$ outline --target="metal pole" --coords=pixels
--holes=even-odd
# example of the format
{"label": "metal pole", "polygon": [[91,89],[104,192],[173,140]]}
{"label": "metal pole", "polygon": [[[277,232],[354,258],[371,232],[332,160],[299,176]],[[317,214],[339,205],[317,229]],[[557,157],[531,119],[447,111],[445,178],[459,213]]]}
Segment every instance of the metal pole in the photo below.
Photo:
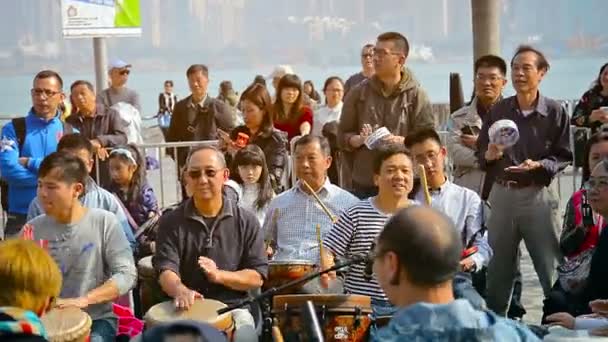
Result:
{"label": "metal pole", "polygon": [[500,0],[471,0],[472,14],[473,43],[474,53],[474,61],[483,55],[490,54],[500,55],[500,34],[499,30],[500,22]]}
{"label": "metal pole", "polygon": [[95,65],[96,89],[99,94],[100,91],[108,87],[107,80],[107,51],[105,38],[101,37],[95,37],[93,39],[94,61]]}

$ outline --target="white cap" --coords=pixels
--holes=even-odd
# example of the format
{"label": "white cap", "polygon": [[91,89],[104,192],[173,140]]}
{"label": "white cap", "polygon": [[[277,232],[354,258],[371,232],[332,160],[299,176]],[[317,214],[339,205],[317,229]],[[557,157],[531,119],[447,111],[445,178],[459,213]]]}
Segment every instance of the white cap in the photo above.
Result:
{"label": "white cap", "polygon": [[132,65],[120,59],[113,59],[108,65],[108,70],[117,69],[129,68],[133,66]]}
{"label": "white cap", "polygon": [[268,79],[272,79],[276,77],[281,77],[287,74],[295,74],[294,70],[293,69],[290,65],[279,65],[274,68],[272,72],[267,78]]}

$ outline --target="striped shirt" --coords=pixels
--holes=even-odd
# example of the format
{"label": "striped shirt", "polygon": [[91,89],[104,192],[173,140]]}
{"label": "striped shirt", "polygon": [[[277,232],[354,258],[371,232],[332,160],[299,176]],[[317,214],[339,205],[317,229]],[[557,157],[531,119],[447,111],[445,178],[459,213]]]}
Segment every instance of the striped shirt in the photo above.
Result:
{"label": "striped shirt", "polygon": [[[323,242],[324,246],[337,256],[342,257],[348,254],[357,254],[361,253],[366,254],[370,251],[375,240],[383,228],[386,222],[391,216],[391,214],[384,213],[374,206],[373,200],[375,196],[367,199],[362,200],[344,212],[343,212],[338,221],[333,227]],[[374,276],[369,280],[365,278],[365,263],[358,263],[350,266],[346,274],[344,286],[345,291],[349,293],[369,296],[375,299],[388,301],[388,299],[379,285]]]}

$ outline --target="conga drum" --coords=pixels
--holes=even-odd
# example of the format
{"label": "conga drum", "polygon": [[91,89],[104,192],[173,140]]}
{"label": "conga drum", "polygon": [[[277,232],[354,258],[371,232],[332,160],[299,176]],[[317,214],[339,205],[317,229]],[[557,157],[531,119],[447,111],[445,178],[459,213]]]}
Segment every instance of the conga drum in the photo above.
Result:
{"label": "conga drum", "polygon": [[215,327],[227,336],[228,340],[231,340],[234,329],[234,324],[232,314],[228,312],[221,315],[217,315],[217,310],[226,307],[226,304],[212,299],[197,299],[189,310],[182,310],[176,309],[173,301],[166,301],[155,305],[150,308],[144,317],[146,328],[152,327],[160,324],[184,320],[193,320],[207,323]]}
{"label": "conga drum", "polygon": [[88,342],[92,323],[90,316],[85,312],[77,308],[52,309],[41,318],[42,323],[46,329],[49,341],[54,342]]}
{"label": "conga drum", "polygon": [[286,341],[311,341],[313,336],[308,336],[309,332],[301,315],[301,309],[308,300],[312,301],[315,307],[320,327],[326,341],[347,341],[352,342],[365,341],[371,322],[371,300],[369,296],[355,295],[274,295],[272,313],[277,320],[281,332]]}
{"label": "conga drum", "polygon": [[152,265],[152,256],[148,256],[139,260],[137,266],[140,285],[139,286],[139,294],[141,306],[141,314],[145,313],[154,305],[160,303],[169,299],[169,298],[162,290],[158,282],[156,273]]}
{"label": "conga drum", "polygon": [[[264,290],[282,285],[291,281],[301,278],[306,275],[306,274],[315,270],[315,264],[306,260],[284,260],[282,261],[269,261],[269,265],[267,281],[264,282],[263,287]],[[296,291],[302,286],[298,287],[290,288],[282,292],[283,294],[298,292]]]}

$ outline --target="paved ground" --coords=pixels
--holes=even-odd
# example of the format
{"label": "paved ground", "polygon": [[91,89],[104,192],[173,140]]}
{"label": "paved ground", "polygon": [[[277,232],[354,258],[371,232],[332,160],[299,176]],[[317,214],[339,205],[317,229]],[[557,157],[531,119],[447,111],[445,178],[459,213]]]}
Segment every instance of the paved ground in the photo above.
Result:
{"label": "paved ground", "polygon": [[[542,305],[543,293],[537,278],[530,258],[522,242],[522,249],[523,253],[521,269],[523,274],[524,287],[523,294],[523,302],[528,314],[524,318],[525,322],[531,324],[539,324],[542,314]],[[178,198],[179,184],[176,175],[175,164],[171,158],[165,156],[162,158],[163,178],[163,183],[160,182],[160,170],[154,170],[149,172],[148,177],[160,201],[164,196],[164,206],[176,203]],[[555,185],[559,190],[561,198],[561,205],[562,213],[568,199],[574,190],[572,172],[568,171],[567,174],[561,176],[559,180]],[[150,130],[144,140],[150,142],[160,140],[160,131]],[[147,154],[156,156],[158,152],[153,150],[148,150]],[[578,182],[580,182],[580,177],[578,177]]]}

